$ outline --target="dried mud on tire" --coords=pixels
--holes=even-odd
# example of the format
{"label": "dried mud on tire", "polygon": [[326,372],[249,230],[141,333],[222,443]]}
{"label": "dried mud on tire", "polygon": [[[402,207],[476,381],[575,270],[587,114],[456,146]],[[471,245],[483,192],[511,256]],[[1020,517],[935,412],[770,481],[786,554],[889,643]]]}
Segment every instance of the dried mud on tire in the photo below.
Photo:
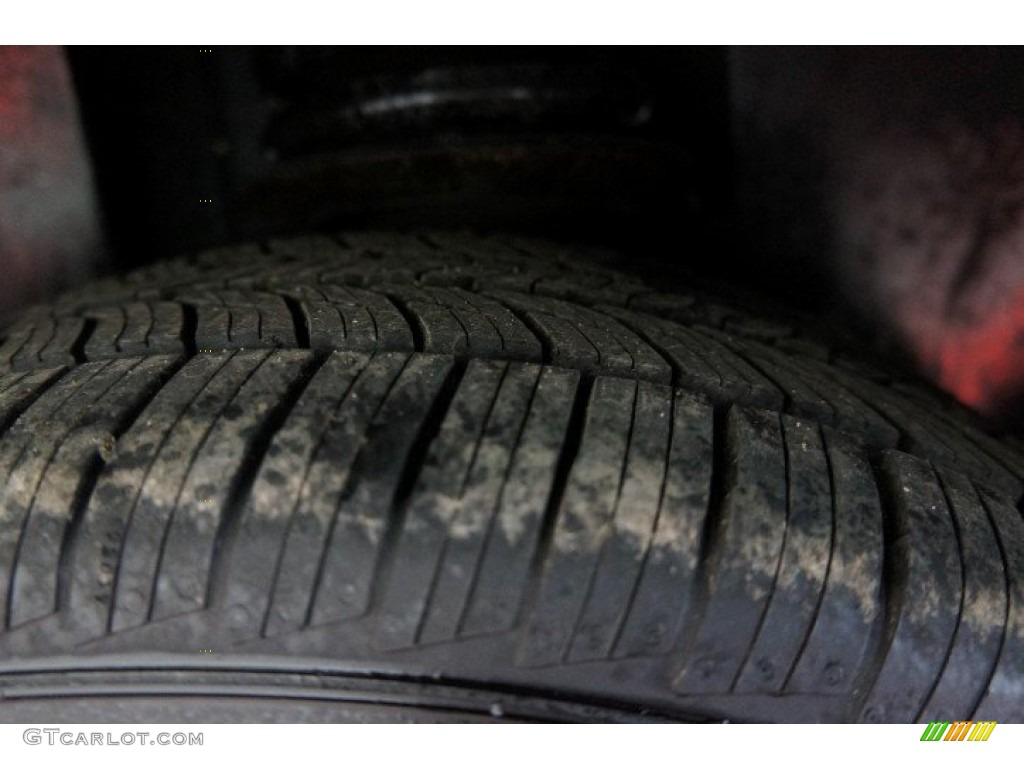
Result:
{"label": "dried mud on tire", "polygon": [[[154,690],[206,701],[239,698],[239,719],[642,719],[894,722],[1024,718],[1024,525],[1019,508],[1024,461],[1016,448],[988,434],[940,394],[851,361],[802,329],[699,294],[660,291],[613,267],[613,257],[541,243],[463,235],[308,237],[211,252],[96,283],[29,311],[5,331],[0,354],[0,716],[81,717],[71,704],[105,691],[137,697],[169,718]],[[311,668],[339,682],[309,684]]]}

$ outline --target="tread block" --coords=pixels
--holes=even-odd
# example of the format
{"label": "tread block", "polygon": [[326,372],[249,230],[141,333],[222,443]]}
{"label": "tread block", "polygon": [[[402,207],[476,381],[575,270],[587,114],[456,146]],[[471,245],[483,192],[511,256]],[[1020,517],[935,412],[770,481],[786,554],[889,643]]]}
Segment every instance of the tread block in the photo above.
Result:
{"label": "tread block", "polygon": [[288,531],[301,500],[310,493],[309,474],[315,457],[335,419],[335,414],[357,378],[369,366],[370,356],[358,353],[336,352],[328,356],[300,395],[281,428],[272,438],[239,518],[237,535],[226,551],[222,594],[213,596],[219,604],[225,635],[234,639],[248,639],[262,634],[267,622],[271,596]]}
{"label": "tread block", "polygon": [[[467,510],[464,499],[471,474],[481,457],[483,429],[494,428],[491,420],[507,374],[507,364],[489,361],[472,361],[468,366],[428,455],[407,508],[404,523],[398,539],[388,590],[377,613],[376,635],[384,647],[408,646],[417,642],[428,603],[434,599],[441,565],[459,544],[471,538],[481,541],[486,532],[488,513],[494,507],[470,503]],[[446,585],[443,597],[465,597],[465,591],[456,592],[456,585]],[[505,470],[504,465],[486,467],[497,479]],[[469,574],[475,573],[475,567],[469,566]]]}
{"label": "tread block", "polygon": [[[312,455],[303,487],[288,524],[271,591],[270,607],[264,622],[264,633],[271,636],[302,628],[309,623],[315,591],[320,578],[321,560],[326,556],[334,517],[348,487],[360,481],[354,464],[369,442],[370,435],[380,430],[378,415],[410,358],[403,353],[388,352],[375,355],[345,392],[330,419],[327,428]],[[341,585],[329,597],[356,595],[356,585]],[[278,450],[287,450],[287,443],[282,443]]]}
{"label": "tread block", "polygon": [[733,407],[727,413],[724,453],[721,508],[716,530],[708,533],[710,546],[706,577],[704,604],[684,661],[673,683],[673,689],[680,694],[723,693],[731,690],[740,671],[740,666],[753,642],[776,581],[786,523],[785,458],[779,416],[761,411]]}
{"label": "tread block", "polygon": [[333,285],[315,286],[301,286],[286,288],[284,292],[300,301],[309,329],[310,346],[315,349],[328,350],[333,349],[363,352],[386,351],[414,351],[415,347],[413,334],[408,323],[395,306],[386,296],[370,291]]}
{"label": "tread block", "polygon": [[1007,578],[997,538],[982,502],[969,480],[958,473],[944,471],[938,473],[956,528],[963,570],[964,592],[956,633],[940,678],[917,720],[927,722],[942,720],[949,713],[970,713],[981,698],[995,666],[1004,631],[1007,607]]}
{"label": "tread block", "polygon": [[194,306],[197,314],[197,325],[195,335],[196,349],[217,350],[233,348],[259,348],[288,346],[293,347],[297,345],[294,324],[290,313],[282,298],[276,294],[237,290],[188,289],[179,293],[176,297],[179,301]]}
{"label": "tread block", "polygon": [[118,437],[127,426],[126,420],[157,392],[179,361],[176,357],[161,356],[116,361],[109,367],[114,383],[88,410],[74,418],[70,431],[63,436],[39,477],[23,528],[10,594],[10,626],[16,626],[41,618],[57,610],[60,561],[68,542],[68,529],[78,511],[82,492],[89,490],[98,470],[118,449]]}
{"label": "tread block", "polygon": [[[11,626],[12,619],[20,619],[14,612],[14,597],[17,567],[27,521],[35,501],[40,482],[62,444],[75,430],[88,426],[90,409],[130,370],[138,363],[138,359],[126,359],[104,363],[89,363],[78,366],[48,390],[17,419],[0,447],[0,477],[3,481],[0,493],[0,606],[5,627]],[[69,473],[71,481],[79,480],[77,473]],[[100,403],[99,409],[109,408],[110,404]],[[21,589],[27,587],[23,579]]]}
{"label": "tread block", "polygon": [[672,413],[671,391],[669,387],[638,382],[623,473],[607,536],[601,549],[585,605],[580,615],[568,656],[570,662],[608,658],[620,634],[645,563],[649,556],[656,525],[669,456]]}
{"label": "tread block", "polygon": [[883,456],[882,471],[895,506],[896,514],[889,546],[894,567],[890,584],[890,610],[884,659],[859,714],[860,720],[871,722],[907,722],[916,719],[944,666],[958,620],[962,595],[963,568],[952,518],[937,478],[926,463],[904,454],[889,452]]}
{"label": "tread block", "polygon": [[[555,483],[556,464],[564,445],[574,399],[581,382],[579,374],[571,370],[518,364],[511,368],[484,434],[476,467],[469,477],[463,505],[469,512],[453,532],[421,636],[425,641],[474,636],[510,630],[516,626],[531,582],[531,564],[539,546],[545,509]],[[489,510],[484,527],[476,510]]]}
{"label": "tread block", "polygon": [[437,398],[441,395],[443,384],[453,364],[450,358],[428,355],[420,355],[413,358],[403,370],[382,404],[376,419],[370,424],[363,448],[355,459],[355,464],[334,511],[310,608],[310,625],[355,618],[366,613],[372,593],[377,589],[375,576],[392,512],[392,506],[403,472],[393,470],[403,466],[408,458],[417,434]]}
{"label": "tread block", "polygon": [[780,693],[808,634],[823,590],[832,548],[832,493],[827,460],[817,424],[784,415],[782,421],[787,461],[788,507],[783,550],[776,582],[755,641],[734,686],[737,693]]}
{"label": "tread block", "polygon": [[734,352],[716,340],[665,320],[615,308],[602,307],[601,311],[619,320],[654,346],[671,364],[677,384],[697,391],[711,398],[713,402],[725,404],[736,403],[753,407],[781,409],[786,398],[776,385],[739,358]]}
{"label": "tread block", "polygon": [[[206,386],[188,403],[156,450],[155,456],[140,457],[148,466],[132,508],[130,522],[124,535],[113,595],[113,613],[110,624],[114,632],[146,624],[153,617],[166,544],[173,519],[182,504],[194,503],[192,488],[189,496],[183,496],[183,487],[208,437],[243,386],[267,357],[268,351],[212,353],[195,357],[179,372],[178,377],[197,376]],[[242,415],[241,409],[235,407],[227,417]],[[163,588],[165,595],[170,585],[165,578]],[[173,393],[164,389],[165,397],[174,398]],[[180,402],[161,407],[180,407]],[[213,498],[216,487],[207,489]],[[211,368],[217,370],[216,375],[209,375]]]}
{"label": "tread block", "polygon": [[179,488],[175,508],[164,534],[151,614],[154,621],[205,607],[214,560],[217,536],[226,515],[234,514],[230,506],[234,483],[246,464],[261,460],[260,456],[251,456],[253,443],[289,390],[313,362],[312,352],[299,350],[281,350],[267,354],[240,353],[260,360],[235,395],[207,431]]}
{"label": "tread block", "polygon": [[185,350],[181,337],[183,322],[182,305],[172,302],[127,302],[116,306],[89,308],[82,313],[97,322],[95,330],[85,344],[84,351],[87,359],[106,359],[124,355],[165,354],[183,354]]}
{"label": "tread block", "polygon": [[518,657],[519,663],[526,666],[550,665],[565,661],[580,628],[579,623],[598,571],[602,550],[609,536],[624,473],[627,451],[635,418],[637,383],[608,377],[600,377],[595,380],[588,404],[579,451],[570,471],[543,570],[538,596],[532,610]]}
{"label": "tread block", "polygon": [[17,417],[39,397],[49,387],[64,374],[67,369],[59,367],[20,373],[0,374],[0,436],[14,422]]}
{"label": "tread block", "polygon": [[974,714],[975,719],[1004,719],[1011,722],[1024,721],[1024,522],[1018,509],[999,497],[987,491],[982,491],[981,496],[998,534],[1007,576],[1007,606],[1006,621],[998,659],[985,692]]}
{"label": "tread block", "polygon": [[792,371],[787,366],[776,359],[766,359],[772,352],[759,350],[755,345],[747,343],[725,334],[713,334],[716,338],[743,358],[749,364],[767,378],[775,383],[786,394],[787,412],[795,416],[813,420],[827,424],[834,424],[835,412],[830,402],[815,388],[810,384],[806,377]]}
{"label": "tread block", "polygon": [[[690,614],[695,593],[703,523],[709,507],[713,448],[713,411],[708,401],[677,390],[673,397],[668,455],[653,537],[641,569],[638,583],[614,649],[615,657],[655,656],[667,654],[673,646],[686,619]],[[671,595],[672,599],[666,602],[665,595]]]}
{"label": "tread block", "polygon": [[7,370],[34,368],[45,366],[71,365],[75,363],[72,348],[85,326],[84,318],[60,316],[45,308],[33,308],[24,313],[8,330],[4,342],[0,347],[0,364]]}
{"label": "tread block", "polygon": [[494,300],[457,289],[396,287],[389,289],[389,294],[406,307],[408,313],[414,317],[423,337],[424,351],[436,353],[478,357],[499,357],[503,359],[540,362],[542,358],[541,343],[533,334],[508,308]]}
{"label": "tread block", "polygon": [[[806,641],[783,689],[788,693],[849,695],[872,656],[883,617],[880,613],[883,582],[883,509],[872,469],[861,447],[841,434],[825,429],[823,435],[833,495],[832,544],[823,592]],[[841,644],[834,641],[837,637],[845,638]]]}
{"label": "tread block", "polygon": [[767,355],[773,364],[785,367],[804,379],[828,400],[833,410],[833,426],[852,435],[863,435],[866,443],[872,447],[895,448],[900,438],[900,431],[886,418],[843,384],[844,374],[834,369],[835,376],[830,376],[828,366],[818,360],[810,358],[797,360],[789,355],[774,353],[766,349],[760,352]]}
{"label": "tread block", "polygon": [[489,292],[487,296],[493,296],[526,318],[526,322],[547,345],[551,364],[580,368],[589,372],[641,378],[658,383],[671,383],[672,370],[664,358],[641,337],[611,316],[557,300],[546,300],[504,292]]}
{"label": "tread block", "polygon": [[227,356],[203,355],[188,361],[155,396],[129,429],[118,440],[114,454],[102,469],[82,516],[78,534],[71,543],[69,562],[68,615],[64,620],[80,638],[91,638],[104,634],[112,620],[116,587],[121,567],[127,532],[140,505],[140,494],[162,447],[185,412],[225,364]]}

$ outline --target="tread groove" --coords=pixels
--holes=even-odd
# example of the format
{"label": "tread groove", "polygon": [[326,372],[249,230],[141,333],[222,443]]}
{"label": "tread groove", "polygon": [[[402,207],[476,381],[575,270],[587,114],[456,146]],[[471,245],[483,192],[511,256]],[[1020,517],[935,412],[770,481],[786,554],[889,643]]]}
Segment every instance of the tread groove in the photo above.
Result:
{"label": "tread groove", "polygon": [[556,465],[551,488],[542,517],[538,535],[538,542],[528,569],[530,584],[523,597],[518,613],[517,624],[525,626],[531,608],[539,595],[544,566],[552,543],[556,522],[573,465],[581,447],[586,417],[594,384],[594,378],[582,372],[577,386],[569,419]]}
{"label": "tread groove", "polygon": [[[413,633],[413,644],[419,644],[431,610],[452,536],[452,527],[458,515],[452,515],[447,522],[444,538],[438,551],[424,602]],[[458,496],[460,500],[464,498],[472,472],[479,455],[480,447],[483,442],[483,432],[492,415],[508,373],[510,365],[506,362],[481,423],[481,432],[478,436],[471,455],[458,485],[459,491]],[[475,564],[473,576],[470,580],[471,587],[456,624],[455,635],[459,634],[466,609],[470,603],[483,560],[481,556]],[[493,520],[489,520],[488,532]]]}
{"label": "tread groove", "polygon": [[205,593],[204,608],[214,604],[215,596],[223,591],[223,584],[227,572],[228,550],[237,533],[237,528],[245,505],[264,458],[274,436],[281,428],[304,391],[326,360],[326,355],[316,355],[304,364],[279,401],[267,414],[243,457],[231,488],[224,503],[224,509],[217,526],[213,542],[212,569]]}
{"label": "tread groove", "polygon": [[39,387],[30,393],[20,402],[16,406],[12,407],[0,422],[0,439],[2,439],[20,417],[42,396],[65,377],[71,369],[65,367],[61,367]]}
{"label": "tread groove", "polygon": [[890,478],[881,465],[882,456],[872,456],[869,463],[876,488],[884,511],[882,530],[883,537],[882,550],[882,632],[870,662],[864,665],[855,688],[859,693],[850,700],[849,718],[853,722],[861,722],[864,707],[880,677],[887,657],[892,647],[906,599],[906,588],[910,564],[897,551],[898,544],[905,535],[899,529],[907,523],[898,511],[900,507],[895,501],[895,491],[891,488],[896,478]]}
{"label": "tread groove", "polygon": [[418,352],[427,352],[426,347],[425,336],[426,330],[421,320],[411,309],[407,303],[393,293],[388,292],[383,294],[405,320],[412,336],[414,350]]}
{"label": "tread groove", "polygon": [[[157,603],[158,591],[164,558],[173,525],[189,475],[196,460],[203,450],[217,424],[219,413],[216,417],[210,418],[204,428],[202,437],[187,460],[187,465],[175,494],[175,502],[170,514],[165,522],[157,554],[146,612],[146,623],[152,622]],[[224,408],[227,408],[259,369],[267,356],[262,361],[252,367],[233,390],[232,396],[224,400]]]}
{"label": "tread groove", "polygon": [[[962,556],[962,539],[958,534],[957,516],[962,512],[969,514],[968,509],[950,505],[933,467],[929,462],[888,452],[882,460],[898,505],[894,515],[900,536],[893,544],[894,555],[905,562],[906,573],[899,601],[896,632],[862,718],[870,721],[911,720],[920,712],[926,694],[948,666],[951,649],[956,648],[957,627],[963,627],[965,585],[973,583],[973,574],[965,571]],[[952,709],[960,711],[963,706],[958,702]]]}
{"label": "tread groove", "polygon": [[[668,365],[672,377],[670,382],[673,387],[683,386],[683,376],[678,362],[668,353],[663,344],[653,337],[648,331],[639,324],[601,310],[599,307],[594,310],[621,323],[624,327],[631,331],[648,344]],[[690,350],[694,357],[710,369],[715,370],[699,349]],[[715,393],[704,392],[705,395],[712,395]]]}
{"label": "tread groove", "polygon": [[76,538],[81,525],[82,517],[100,475],[106,463],[97,452],[90,461],[84,472],[71,504],[72,516],[62,539],[58,561],[56,599],[54,610],[59,611],[66,607],[70,590],[71,576],[69,572],[71,547]]}
{"label": "tread groove", "polygon": [[[58,562],[55,610],[61,610],[67,606],[70,592],[71,575],[69,571],[71,550],[82,522],[83,516],[90,502],[93,491],[107,462],[98,451],[92,458],[77,489],[71,507],[72,515],[62,537]],[[112,436],[117,440],[129,430],[167,383],[184,366],[184,360],[179,358],[172,367],[156,378],[148,392],[128,411],[121,415],[121,419],[111,429]]]}
{"label": "tread groove", "polygon": [[[487,556],[497,517],[496,511],[501,505],[515,462],[514,450],[504,469],[495,497],[495,506],[491,509],[486,530],[484,534],[484,552],[475,564],[474,571],[466,598],[460,610],[455,626],[455,636],[464,635],[466,622],[477,595],[480,578]],[[513,445],[519,447],[525,433],[541,379],[541,374],[539,370],[532,385]]]}
{"label": "tread groove", "polygon": [[85,351],[86,346],[96,329],[98,324],[97,319],[89,317],[85,319],[78,335],[72,344],[70,352],[77,365],[88,361]]}
{"label": "tread groove", "polygon": [[[13,615],[13,608],[16,586],[16,575],[22,552],[22,547],[29,524],[31,507],[34,502],[41,481],[60,447],[58,443],[50,451],[42,471],[38,474],[36,483],[22,519],[16,545],[12,559],[8,583],[2,628],[10,629]],[[112,365],[112,363],[106,363],[97,368],[80,386],[78,393],[90,382]],[[20,453],[18,459],[11,467],[17,466],[29,449],[26,445]],[[76,390],[72,390],[57,408],[59,408],[76,394]],[[100,396],[114,387],[117,382],[111,382]]]}
{"label": "tread groove", "polygon": [[[302,490],[307,486],[310,473],[315,463],[315,459],[328,436],[328,431],[324,429],[319,436],[315,445],[311,450],[310,459],[304,468],[303,474],[298,493],[289,513],[288,519],[282,534],[275,559],[273,570],[267,589],[268,597],[259,626],[259,637],[266,637],[273,604],[273,597],[277,589],[285,556],[286,546],[295,524],[296,510],[300,503]],[[359,378],[358,374],[350,379],[342,393],[332,414],[337,413],[352,391]]]}
{"label": "tread groove", "polygon": [[[9,571],[8,582],[6,588],[6,600],[4,604],[4,613],[0,627],[7,629],[11,628],[12,615],[12,609],[15,593],[15,577],[23,543],[29,520],[29,515],[38,485],[33,490],[32,496],[26,506],[25,512],[22,518]],[[55,405],[50,415],[58,412],[72,397],[77,391],[81,391],[84,387],[110,365],[102,364],[83,381],[79,383],[77,389],[71,389],[59,403]],[[20,464],[29,448],[26,444],[19,452],[18,456],[11,465],[12,469]],[[47,459],[47,467],[59,448],[57,445]]]}
{"label": "tread groove", "polygon": [[[622,458],[615,499],[611,507],[611,514],[605,525],[606,534],[603,538],[597,555],[588,575],[588,582],[580,602],[580,608],[569,636],[570,640],[564,646],[561,658],[563,664],[568,661],[573,650],[574,642],[579,636],[586,614],[586,607],[590,604],[594,589],[605,560],[609,541],[614,535],[614,523],[617,515],[628,468],[637,412],[639,405],[639,382],[634,382],[632,408],[625,442],[626,448]],[[639,572],[631,587],[631,591],[636,589],[639,583]],[[625,621],[626,610],[624,610],[616,623],[621,624]]]}
{"label": "tread groove", "polygon": [[[339,495],[330,521],[323,539],[323,545],[318,556],[317,565],[306,608],[303,614],[302,627],[312,627],[314,610],[327,562],[330,546],[333,539],[342,501],[351,496],[354,488],[360,479],[357,470],[367,444],[363,443],[351,461],[351,468]],[[408,365],[410,358],[404,360],[401,368],[390,381],[385,392],[376,405],[367,423],[373,424],[387,402],[391,394]]]}
{"label": "tread groove", "polygon": [[716,406],[713,411],[712,434],[712,459],[707,512],[701,532],[696,571],[694,578],[695,599],[691,601],[691,621],[686,623],[686,630],[679,647],[684,656],[689,656],[698,636],[700,626],[710,600],[710,571],[720,543],[724,518],[724,503],[728,489],[733,483],[736,468],[729,459],[728,416],[730,408]]}
{"label": "tread groove", "polygon": [[181,302],[182,316],[182,323],[180,333],[180,338],[187,355],[191,358],[197,354],[198,308],[193,304],[189,302]]}
{"label": "tread groove", "polygon": [[390,579],[397,547],[409,501],[421,472],[430,447],[437,437],[446,416],[465,374],[467,363],[463,360],[456,360],[449,370],[433,400],[405,457],[391,502],[384,535],[370,581],[371,587],[368,603],[371,608],[377,604],[379,595],[385,590]]}
{"label": "tread groove", "polygon": [[299,348],[308,349],[311,347],[310,340],[310,327],[308,314],[304,306],[301,301],[294,297],[286,294],[280,294],[292,318],[297,345]]}
{"label": "tread groove", "polygon": [[555,345],[549,333],[526,312],[498,298],[495,298],[501,305],[526,327],[539,343],[541,348],[541,365],[552,365]]}
{"label": "tread groove", "polygon": [[[127,515],[124,524],[116,562],[113,568],[109,608],[105,624],[105,633],[109,635],[113,632],[114,615],[118,601],[118,593],[125,549],[124,542],[130,529],[139,504],[140,497],[152,471],[154,462],[148,465],[136,489]],[[155,446],[153,454],[154,458],[159,456],[160,452],[183,418],[198,398],[203,394],[205,387],[200,387],[176,415],[173,421]],[[222,370],[230,358],[225,358],[211,376],[211,379]]]}

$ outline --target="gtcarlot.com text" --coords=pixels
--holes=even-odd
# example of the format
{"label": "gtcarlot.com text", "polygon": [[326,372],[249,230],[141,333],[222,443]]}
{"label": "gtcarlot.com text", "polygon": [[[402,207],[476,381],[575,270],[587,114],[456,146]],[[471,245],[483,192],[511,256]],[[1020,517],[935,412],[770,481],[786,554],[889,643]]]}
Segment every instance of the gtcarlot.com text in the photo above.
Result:
{"label": "gtcarlot.com text", "polygon": [[23,733],[23,740],[27,745],[72,746],[203,746],[204,733],[133,732],[129,731],[119,733],[74,731],[57,728],[28,728]]}

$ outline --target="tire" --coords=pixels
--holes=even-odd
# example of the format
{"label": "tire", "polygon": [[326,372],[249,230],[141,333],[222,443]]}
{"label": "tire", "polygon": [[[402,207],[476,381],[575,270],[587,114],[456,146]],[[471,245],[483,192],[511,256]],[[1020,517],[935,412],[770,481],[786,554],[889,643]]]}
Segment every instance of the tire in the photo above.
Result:
{"label": "tire", "polygon": [[661,292],[614,266],[616,257],[512,239],[364,234],[337,239],[305,238],[206,253],[97,283],[28,312],[6,332],[0,352],[0,718],[7,720],[429,720],[450,719],[839,721],[1024,720],[1024,524],[1019,510],[1024,464],[1019,448],[985,433],[958,406],[925,387],[859,363],[793,326],[698,294]]}

